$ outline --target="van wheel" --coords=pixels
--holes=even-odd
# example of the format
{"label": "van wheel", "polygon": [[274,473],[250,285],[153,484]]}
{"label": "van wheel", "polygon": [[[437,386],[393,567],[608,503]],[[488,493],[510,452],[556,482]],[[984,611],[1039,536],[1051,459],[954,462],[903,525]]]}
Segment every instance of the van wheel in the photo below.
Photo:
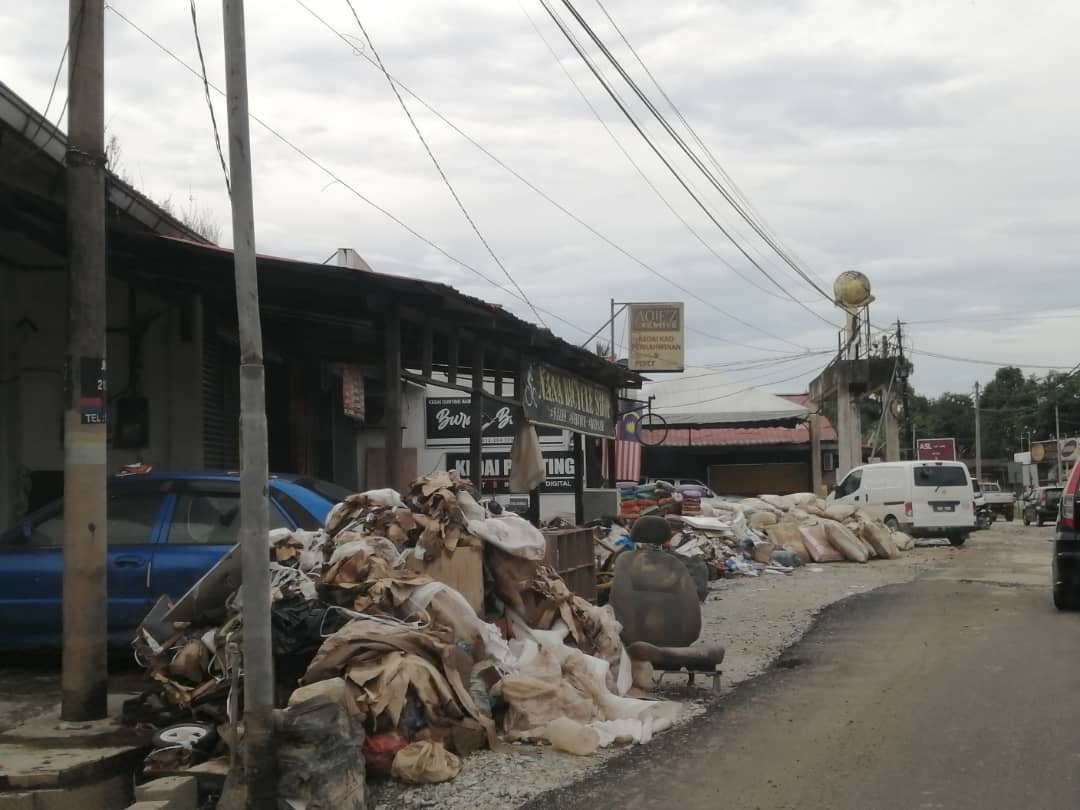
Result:
{"label": "van wheel", "polygon": [[899,522],[894,516],[890,515],[885,518],[883,522],[884,524],[891,532],[895,532],[899,531]]}
{"label": "van wheel", "polygon": [[1030,526],[1031,522],[1029,514],[1025,511],[1023,518],[1023,526]]}
{"label": "van wheel", "polygon": [[962,546],[968,538],[968,534],[952,534],[947,537],[950,545],[957,547]]}

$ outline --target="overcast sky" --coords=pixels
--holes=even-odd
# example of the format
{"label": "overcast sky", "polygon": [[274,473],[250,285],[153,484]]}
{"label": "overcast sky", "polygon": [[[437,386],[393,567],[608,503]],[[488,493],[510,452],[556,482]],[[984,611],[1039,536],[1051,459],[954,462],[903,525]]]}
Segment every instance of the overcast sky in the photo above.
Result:
{"label": "overcast sky", "polygon": [[[606,7],[665,89],[770,227],[827,288],[840,271],[860,268],[874,283],[874,323],[906,320],[916,349],[973,358],[1069,368],[1080,360],[1072,341],[1080,335],[1080,114],[1076,100],[1080,4],[1064,0],[702,0],[607,0]],[[699,302],[657,277],[559,211],[408,96],[411,112],[484,235],[534,304],[573,324],[543,315],[554,332],[579,342],[606,320],[609,300],[686,300],[690,364],[699,365],[768,358],[836,346],[836,330],[779,293],[719,232],[625,121],[536,0],[405,0],[397,3],[353,2],[389,71],[496,156],[630,254],[697,294]],[[250,110],[343,180],[448,252],[508,289],[509,284],[457,209],[378,69],[311,16],[296,0],[248,0]],[[111,11],[106,11],[106,116],[122,147],[123,167],[138,187],[153,197],[209,209],[231,244],[228,204],[201,83]],[[338,247],[355,247],[376,270],[434,278],[533,318],[525,304],[427,246],[257,125],[252,125],[258,245],[262,252],[321,262]],[[3,0],[0,78],[39,110],[44,109],[66,36],[67,2]],[[812,309],[839,324],[839,314],[778,260],[684,158],[675,164],[762,267]],[[109,0],[115,8],[192,65],[197,63],[188,4]],[[920,392],[965,391],[994,368],[916,356],[915,386]],[[736,378],[776,391],[798,391],[827,358],[812,356],[734,372]],[[224,88],[220,3],[198,0],[200,31],[211,81]],[[713,250],[708,250],[660,200],[590,111],[531,24],[530,16],[612,131],[653,183]],[[592,0],[577,0],[576,6],[661,107],[659,95]],[[304,0],[346,37],[361,37],[345,0]],[[667,155],[675,148],[653,119],[644,125]],[[63,77],[50,116],[55,122],[65,92]],[[225,127],[224,103],[214,94],[218,123]]]}

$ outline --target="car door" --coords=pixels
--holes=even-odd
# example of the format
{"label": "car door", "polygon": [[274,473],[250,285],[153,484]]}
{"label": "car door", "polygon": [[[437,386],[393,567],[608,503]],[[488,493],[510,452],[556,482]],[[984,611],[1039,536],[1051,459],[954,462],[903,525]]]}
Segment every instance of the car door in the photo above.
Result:
{"label": "car door", "polygon": [[[0,632],[4,646],[56,646],[62,636],[63,504],[57,502],[33,516],[18,530],[5,536],[5,542],[0,543]],[[125,643],[149,608],[147,578],[164,501],[159,486],[110,486],[107,504],[107,534],[108,546],[106,564],[108,633],[112,643]]]}
{"label": "car door", "polygon": [[[152,602],[164,595],[175,601],[185,594],[205,573],[239,541],[240,517],[239,483],[235,481],[189,481],[176,483],[167,508],[166,525],[155,548],[149,586]],[[272,501],[269,512],[269,529],[294,527]]]}

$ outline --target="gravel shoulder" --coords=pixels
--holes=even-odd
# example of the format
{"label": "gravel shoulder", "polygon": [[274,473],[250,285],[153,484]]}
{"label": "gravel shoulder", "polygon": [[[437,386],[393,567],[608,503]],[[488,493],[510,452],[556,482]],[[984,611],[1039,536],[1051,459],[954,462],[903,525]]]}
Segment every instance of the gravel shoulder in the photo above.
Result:
{"label": "gravel shoulder", "polygon": [[[698,679],[696,688],[687,687],[685,678],[666,677],[662,687],[652,694],[680,701],[685,705],[681,724],[707,711],[710,705],[749,679],[766,671],[784,650],[802,638],[822,609],[844,598],[894,584],[905,583],[952,566],[959,559],[977,557],[1017,529],[1008,525],[975,535],[966,548],[954,549],[946,544],[915,548],[896,560],[875,560],[866,564],[840,563],[807,566],[792,573],[715,581],[703,610],[702,642],[724,644],[727,649],[722,690],[718,698],[710,689],[711,679]],[[372,785],[370,806],[379,810],[401,807],[438,807],[442,810],[502,810],[522,804],[546,792],[567,786],[608,765],[612,760],[626,754],[627,748],[606,749],[590,757],[576,757],[542,746],[514,744],[511,754],[477,753],[466,759],[461,773],[455,780],[440,785],[410,788],[394,782]]]}

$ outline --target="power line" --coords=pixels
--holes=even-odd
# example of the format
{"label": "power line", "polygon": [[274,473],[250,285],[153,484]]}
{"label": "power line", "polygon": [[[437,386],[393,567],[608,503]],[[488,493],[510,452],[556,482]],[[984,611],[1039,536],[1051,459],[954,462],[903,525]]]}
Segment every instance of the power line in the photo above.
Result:
{"label": "power line", "polygon": [[956,356],[915,349],[911,349],[912,353],[934,358],[970,364],[1003,367],[1011,367],[1024,369],[1057,370],[1065,368],[1067,364],[1053,365],[1026,364],[960,357]]}
{"label": "power line", "polygon": [[[769,337],[797,348],[806,348],[778,336],[773,335],[760,327],[742,320],[711,303],[693,291],[675,281],[656,268],[617,243],[562,204],[530,180],[509,165],[466,132],[432,105],[391,74],[382,71],[395,86],[420,104],[460,136],[550,204],[612,248],[636,264],[695,300],[746,326]],[[361,56],[375,67],[380,67],[374,59],[362,51],[342,33],[312,9],[302,0],[294,0],[298,5],[329,31],[344,42],[354,54]],[[702,335],[718,341],[759,351],[778,351],[708,334],[701,332]]]}
{"label": "power line", "polygon": [[[726,182],[734,194],[746,207],[749,212],[755,215],[764,230],[770,234],[779,244],[783,244],[746,195],[741,190],[731,175],[727,173],[712,151],[689,122],[658,80],[608,11],[602,0],[596,0],[596,4],[627,48],[695,142],[701,149],[712,165]],[[810,268],[806,269],[820,281],[825,282]],[[787,250],[793,255],[793,251]]]}
{"label": "power line", "polygon": [[[739,270],[714,248],[674,206],[651,179],[607,123],[584,91],[579,83],[568,70],[553,47],[523,4],[519,1],[519,6],[534,30],[552,56],[562,72],[602,127],[624,156],[649,187],[665,206],[710,253],[735,274],[749,284],[767,295],[780,299],[787,299],[781,295],[759,284]],[[701,193],[690,183],[695,192]],[[744,235],[735,231],[740,236]]]}
{"label": "power line", "polygon": [[[578,11],[571,0],[562,0],[562,2],[620,75],[695,166],[761,238],[792,270],[818,292],[828,302],[832,303],[832,296],[820,286],[771,238],[763,230],[708,169],[694,151],[690,148],[624,68]],[[547,7],[547,0],[540,1]]]}
{"label": "power line", "polygon": [[468,223],[491,257],[496,264],[532,310],[542,325],[546,326],[542,317],[525,292],[500,259],[482,233],[437,159],[398,90],[370,36],[361,21],[351,0],[345,0],[361,32],[365,41],[409,122],[454,200]]}
{"label": "power line", "polygon": [[[445,257],[510,296],[526,303],[515,291],[506,288],[473,266],[451,254],[439,245],[410,226],[394,214],[365,195],[333,171],[256,115],[249,113],[249,118],[286,146],[327,176],[335,183],[340,185],[359,199],[388,218],[407,232]],[[113,6],[108,4],[105,7],[180,65],[201,81],[200,73],[193,67]],[[587,330],[547,309],[539,308],[539,310],[583,334],[590,334]],[[209,83],[210,88],[223,97],[225,93],[213,83]]]}
{"label": "power line", "polygon": [[227,191],[231,198],[231,186],[228,168],[223,152],[220,136],[210,92],[206,66],[198,28],[195,0],[190,0],[190,10],[195,43],[200,64],[205,96],[210,116],[216,148],[222,170]]}
{"label": "power line", "polygon": [[616,92],[571,33],[564,22],[546,0],[540,0],[543,7],[623,114],[642,138],[684,189],[712,222],[751,264],[790,299],[815,317],[835,328],[839,327],[794,297],[789,290],[778,281],[747,252],[716,217],[702,200],[690,187],[687,182],[651,139],[620,98]]}

